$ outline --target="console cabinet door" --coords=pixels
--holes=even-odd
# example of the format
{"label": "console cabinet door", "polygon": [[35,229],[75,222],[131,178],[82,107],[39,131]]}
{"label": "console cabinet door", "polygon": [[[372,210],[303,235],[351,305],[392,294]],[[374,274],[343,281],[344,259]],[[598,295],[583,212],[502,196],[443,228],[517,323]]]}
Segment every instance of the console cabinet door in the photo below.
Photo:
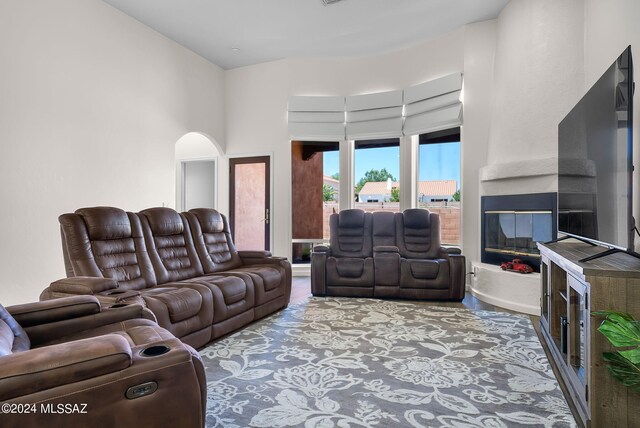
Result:
{"label": "console cabinet door", "polygon": [[551,295],[550,290],[549,267],[549,259],[543,256],[541,259],[540,271],[541,277],[541,295],[540,299],[541,313],[541,322],[544,326],[547,331],[549,330],[549,320],[550,298]]}
{"label": "console cabinet door", "polygon": [[590,311],[588,297],[588,284],[583,282],[568,274],[568,364],[570,379],[577,391],[582,391],[584,394],[584,400],[588,399],[587,391],[588,379],[589,356],[588,343],[590,325],[589,320]]}

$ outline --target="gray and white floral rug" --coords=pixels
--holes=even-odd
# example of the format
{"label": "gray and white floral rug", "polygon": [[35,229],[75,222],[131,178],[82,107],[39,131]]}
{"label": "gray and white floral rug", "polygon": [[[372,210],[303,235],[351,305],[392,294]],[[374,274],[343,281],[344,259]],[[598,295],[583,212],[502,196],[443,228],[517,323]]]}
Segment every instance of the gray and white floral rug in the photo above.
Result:
{"label": "gray and white floral rug", "polygon": [[202,350],[208,384],[207,427],[293,427],[317,428],[340,427],[480,427],[491,428],[524,426],[541,427],[572,427],[576,425],[528,317],[504,313],[420,305],[409,302],[396,302],[371,299],[313,298],[290,307]]}

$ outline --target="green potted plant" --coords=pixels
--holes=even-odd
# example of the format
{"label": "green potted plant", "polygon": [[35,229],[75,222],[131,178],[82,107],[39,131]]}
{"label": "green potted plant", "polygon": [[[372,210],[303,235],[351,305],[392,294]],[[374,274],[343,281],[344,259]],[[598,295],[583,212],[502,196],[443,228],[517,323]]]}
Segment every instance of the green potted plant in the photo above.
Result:
{"label": "green potted plant", "polygon": [[605,317],[598,329],[608,340],[615,349],[614,352],[604,352],[603,357],[612,376],[626,386],[640,393],[640,322],[636,321],[630,314],[621,312],[611,311],[599,311],[592,314]]}

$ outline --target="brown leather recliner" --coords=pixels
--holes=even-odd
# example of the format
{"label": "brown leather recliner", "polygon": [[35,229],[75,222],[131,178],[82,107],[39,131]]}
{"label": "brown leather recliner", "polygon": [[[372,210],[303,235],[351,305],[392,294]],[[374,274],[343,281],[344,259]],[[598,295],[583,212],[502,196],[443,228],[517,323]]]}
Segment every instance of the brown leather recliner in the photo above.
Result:
{"label": "brown leather recliner", "polygon": [[254,286],[255,300],[254,314],[256,320],[287,306],[291,292],[291,266],[285,257],[275,257],[265,251],[237,251],[232,239],[228,222],[225,216],[214,210],[200,208],[191,210],[183,214],[188,220],[194,239],[194,244],[202,262],[204,273],[214,278],[237,277]]}
{"label": "brown leather recliner", "polygon": [[[190,274],[202,274],[195,251],[187,255],[185,248],[174,248],[170,246],[174,241],[183,242],[189,235],[180,233],[180,237],[174,237],[169,234],[179,228],[182,233],[184,227],[180,216],[172,210],[177,216],[163,216],[159,213],[150,213],[156,223],[160,224],[158,234],[167,247],[158,251],[153,238],[144,236],[142,223],[140,217],[117,208],[107,207],[81,208],[72,214],[64,214],[59,217],[61,228],[66,271],[70,278],[54,281],[40,296],[41,300],[78,294],[93,295],[106,305],[137,303],[149,308],[156,316],[159,324],[186,343],[198,347],[210,341],[213,318],[213,298],[210,289],[202,284],[176,282]],[[157,252],[165,255],[166,268]],[[149,229],[149,219],[144,215],[145,225]]]}
{"label": "brown leather recliner", "polygon": [[[446,248],[441,246],[439,216],[424,209],[409,209],[401,213],[377,212],[371,213],[371,228],[358,227],[356,223],[343,224],[343,228],[336,229],[336,234],[353,242],[371,242],[373,288],[371,289],[373,297],[433,300],[463,300],[465,293],[465,259],[458,248]],[[341,252],[335,252],[334,225],[342,213],[331,215],[331,247],[320,246],[315,248],[312,254],[312,291],[314,295],[355,296],[367,296],[359,290],[335,287],[335,275],[329,275],[328,259],[339,257]],[[366,217],[367,213],[357,210],[346,210],[349,218]]]}
{"label": "brown leather recliner", "polygon": [[160,325],[185,342],[195,347],[200,347],[217,338],[287,306],[291,291],[291,265],[285,258],[273,257],[266,251],[237,252],[233,244],[226,218],[213,209],[199,209],[180,214],[169,208],[150,208],[135,214],[111,207],[82,208],[71,214],[64,214],[59,217],[61,228],[67,278],[52,283],[41,295],[41,300],[79,294],[93,295],[106,305],[138,303],[150,309],[155,315]]}
{"label": "brown leather recliner", "polygon": [[331,215],[330,220],[330,247],[322,246],[315,247],[312,254],[312,293],[317,296],[326,296],[373,297],[374,293],[374,271],[372,237],[371,233],[372,223],[372,214],[359,209],[347,209]]}
{"label": "brown leather recliner", "polygon": [[196,352],[150,319],[153,315],[138,305],[103,310],[98,300],[92,296],[78,296],[0,308],[0,400],[4,405],[0,415],[0,424],[3,428],[40,426],[55,427],[84,426],[162,426],[203,427],[206,406],[206,382],[202,362]]}

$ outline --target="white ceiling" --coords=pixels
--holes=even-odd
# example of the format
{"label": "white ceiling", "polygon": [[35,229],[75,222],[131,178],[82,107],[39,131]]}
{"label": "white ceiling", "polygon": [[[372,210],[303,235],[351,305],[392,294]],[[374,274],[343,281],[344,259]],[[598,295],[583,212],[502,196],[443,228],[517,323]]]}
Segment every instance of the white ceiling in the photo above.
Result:
{"label": "white ceiling", "polygon": [[284,58],[315,57],[350,57],[377,54],[406,47],[453,30],[466,24],[496,18],[509,0],[345,0],[326,7],[321,0],[102,0],[223,68],[229,69]]}

